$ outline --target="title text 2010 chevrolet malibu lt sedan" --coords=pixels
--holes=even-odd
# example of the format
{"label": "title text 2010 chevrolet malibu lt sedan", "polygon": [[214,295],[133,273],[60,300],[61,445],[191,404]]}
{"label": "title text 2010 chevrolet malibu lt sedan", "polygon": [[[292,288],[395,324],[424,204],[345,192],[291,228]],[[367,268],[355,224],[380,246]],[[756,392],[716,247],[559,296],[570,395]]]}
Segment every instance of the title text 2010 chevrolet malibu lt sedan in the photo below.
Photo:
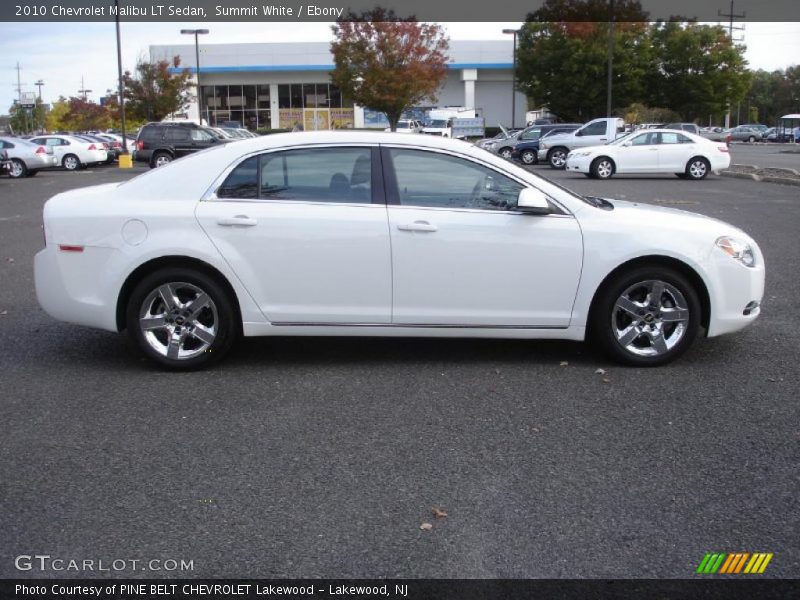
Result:
{"label": "title text 2010 chevrolet malibu lt sedan", "polygon": [[120,184],[108,184],[62,193],[47,201],[44,212],[46,246],[35,258],[35,278],[39,304],[56,319],[114,331],[126,330],[145,355],[173,369],[197,368],[222,357],[240,335],[334,335],[593,339],[613,358],[630,365],[653,366],[669,362],[686,350],[702,327],[709,337],[739,330],[758,317],[764,286],[764,259],[756,243],[740,229],[716,220],[676,210],[576,195],[465,142],[420,136],[409,139],[389,133],[309,132],[273,135],[206,150]]}

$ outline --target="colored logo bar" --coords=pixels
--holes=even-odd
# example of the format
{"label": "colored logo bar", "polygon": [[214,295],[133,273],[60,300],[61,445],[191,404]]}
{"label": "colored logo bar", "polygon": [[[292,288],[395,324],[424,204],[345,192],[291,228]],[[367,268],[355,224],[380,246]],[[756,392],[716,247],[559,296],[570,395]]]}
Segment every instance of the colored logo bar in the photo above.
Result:
{"label": "colored logo bar", "polygon": [[773,557],[773,553],[752,553],[741,552],[739,553],[706,553],[696,570],[696,574],[762,574]]}

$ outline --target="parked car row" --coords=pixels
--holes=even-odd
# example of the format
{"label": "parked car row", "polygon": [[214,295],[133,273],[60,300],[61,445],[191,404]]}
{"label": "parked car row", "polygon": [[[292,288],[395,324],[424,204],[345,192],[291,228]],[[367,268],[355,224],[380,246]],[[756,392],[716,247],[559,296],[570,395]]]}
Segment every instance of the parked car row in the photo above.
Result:
{"label": "parked car row", "polygon": [[17,178],[36,175],[42,169],[60,167],[59,161],[55,154],[52,146],[40,145],[24,139],[4,136],[0,138],[0,149],[6,153],[9,162],[7,171],[10,177]]}

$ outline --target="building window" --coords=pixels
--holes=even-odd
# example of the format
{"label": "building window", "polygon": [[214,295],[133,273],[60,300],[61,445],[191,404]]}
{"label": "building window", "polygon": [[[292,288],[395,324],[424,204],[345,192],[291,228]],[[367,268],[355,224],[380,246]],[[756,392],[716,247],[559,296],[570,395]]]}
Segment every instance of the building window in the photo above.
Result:
{"label": "building window", "polygon": [[256,108],[261,109],[270,109],[270,85],[257,85],[257,101]]}

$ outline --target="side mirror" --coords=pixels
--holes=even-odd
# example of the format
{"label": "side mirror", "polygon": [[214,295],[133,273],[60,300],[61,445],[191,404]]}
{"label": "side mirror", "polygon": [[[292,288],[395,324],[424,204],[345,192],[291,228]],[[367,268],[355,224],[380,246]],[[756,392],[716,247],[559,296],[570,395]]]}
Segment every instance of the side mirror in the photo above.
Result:
{"label": "side mirror", "polygon": [[525,213],[543,215],[551,213],[551,207],[543,192],[535,188],[523,188],[520,192],[517,203],[517,210]]}

